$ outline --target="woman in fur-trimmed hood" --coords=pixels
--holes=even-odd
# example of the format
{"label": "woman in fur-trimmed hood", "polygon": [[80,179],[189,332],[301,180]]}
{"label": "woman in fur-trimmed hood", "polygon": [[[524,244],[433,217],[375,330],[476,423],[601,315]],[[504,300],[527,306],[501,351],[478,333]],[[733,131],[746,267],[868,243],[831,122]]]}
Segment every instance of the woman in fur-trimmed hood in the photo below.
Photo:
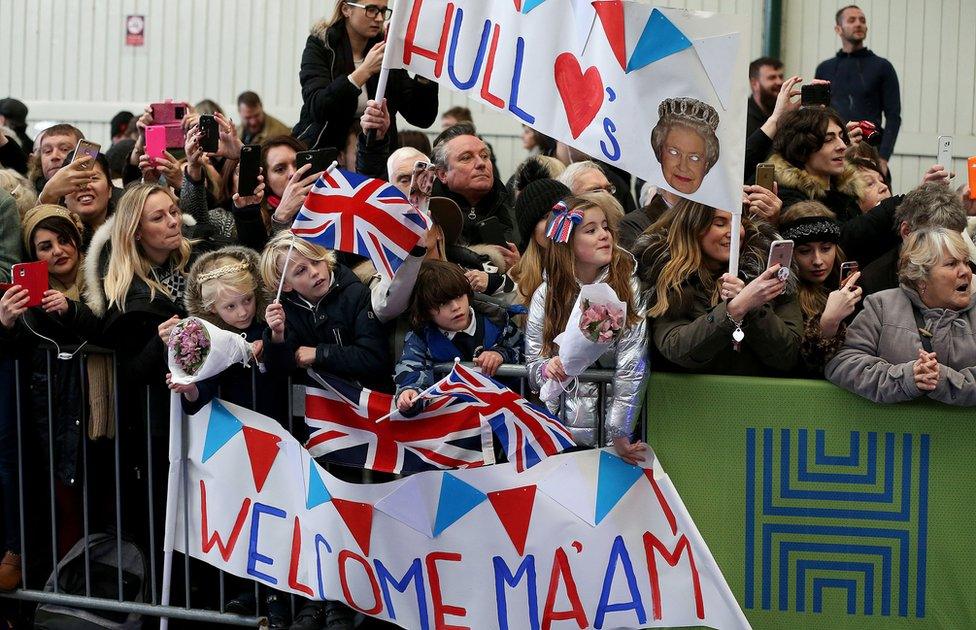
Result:
{"label": "woman in fur-trimmed hood", "polygon": [[796,299],[792,278],[779,279],[776,268],[766,270],[769,248],[776,235],[769,225],[744,218],[740,237],[739,278],[722,272],[728,268],[732,214],[684,199],[667,212],[638,239],[634,246],[638,274],[652,323],[651,362],[655,370],[719,374],[769,376],[786,375],[797,364],[802,328],[802,316]]}
{"label": "woman in fur-trimmed hood", "polygon": [[[299,120],[292,134],[313,148],[344,147],[353,122],[358,121],[365,108],[367,99],[375,98],[382,52],[383,30],[384,19],[388,17],[385,1],[361,5],[339,0],[330,19],[319,21],[313,26],[302,55],[300,73],[303,102]],[[397,146],[396,114],[400,113],[411,124],[421,128],[429,127],[438,115],[438,84],[419,76],[412,78],[403,70],[390,70],[386,94],[391,123],[387,136]]]}
{"label": "woman in fur-trimmed hood", "polygon": [[899,244],[900,239],[895,229],[894,212],[900,198],[887,198],[867,212],[861,213],[859,199],[863,193],[863,186],[856,169],[845,160],[845,152],[850,143],[844,122],[833,109],[805,108],[790,113],[785,117],[773,141],[773,154],[768,161],[774,164],[779,196],[783,203],[782,211],[801,201],[819,201],[834,213],[841,227],[839,244],[851,259],[859,262],[862,268],[868,263]]}

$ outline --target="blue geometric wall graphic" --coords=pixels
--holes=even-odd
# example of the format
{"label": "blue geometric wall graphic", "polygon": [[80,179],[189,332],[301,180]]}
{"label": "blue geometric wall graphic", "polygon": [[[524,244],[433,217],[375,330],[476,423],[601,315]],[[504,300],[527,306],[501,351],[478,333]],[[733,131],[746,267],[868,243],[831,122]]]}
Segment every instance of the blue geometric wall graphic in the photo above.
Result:
{"label": "blue geometric wall graphic", "polygon": [[318,472],[316,463],[310,460],[310,465],[308,487],[308,493],[306,505],[307,509],[311,509],[326,502],[331,501],[332,497],[321,478],[321,476]]}
{"label": "blue geometric wall graphic", "polygon": [[487,496],[479,490],[449,473],[445,473],[442,478],[442,482],[433,532],[435,537],[445,530],[475,507],[486,500]]}
{"label": "blue geometric wall graphic", "polygon": [[746,429],[745,609],[821,613],[828,604],[841,608],[830,613],[925,618],[928,507],[929,436],[855,431],[833,436],[834,451],[828,452],[828,432],[821,430],[799,429]]}
{"label": "blue geometric wall graphic", "polygon": [[230,440],[235,435],[243,429],[243,425],[219,400],[214,399],[211,404],[211,411],[208,423],[202,459],[204,463]]}

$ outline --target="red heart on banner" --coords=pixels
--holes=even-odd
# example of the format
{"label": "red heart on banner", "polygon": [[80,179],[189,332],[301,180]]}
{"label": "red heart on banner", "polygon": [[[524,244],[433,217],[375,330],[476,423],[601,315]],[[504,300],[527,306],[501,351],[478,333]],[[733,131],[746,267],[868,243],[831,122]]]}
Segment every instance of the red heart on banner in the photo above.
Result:
{"label": "red heart on banner", "polygon": [[602,78],[597,68],[592,66],[583,72],[578,60],[572,53],[566,52],[557,56],[554,66],[555,81],[566,112],[572,136],[576,138],[590,125],[602,106],[604,95]]}

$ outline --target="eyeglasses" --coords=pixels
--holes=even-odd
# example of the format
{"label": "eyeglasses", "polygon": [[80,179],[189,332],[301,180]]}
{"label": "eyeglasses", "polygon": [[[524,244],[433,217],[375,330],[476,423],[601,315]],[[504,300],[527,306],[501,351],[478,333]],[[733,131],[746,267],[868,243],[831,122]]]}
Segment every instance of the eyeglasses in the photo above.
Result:
{"label": "eyeglasses", "polygon": [[363,9],[368,18],[374,19],[382,13],[384,21],[389,20],[393,12],[390,8],[372,4],[367,5],[351,2],[345,2],[349,6]]}
{"label": "eyeglasses", "polygon": [[590,193],[599,192],[606,192],[613,196],[616,192],[616,188],[613,184],[609,184],[605,186],[591,188],[584,192]]}

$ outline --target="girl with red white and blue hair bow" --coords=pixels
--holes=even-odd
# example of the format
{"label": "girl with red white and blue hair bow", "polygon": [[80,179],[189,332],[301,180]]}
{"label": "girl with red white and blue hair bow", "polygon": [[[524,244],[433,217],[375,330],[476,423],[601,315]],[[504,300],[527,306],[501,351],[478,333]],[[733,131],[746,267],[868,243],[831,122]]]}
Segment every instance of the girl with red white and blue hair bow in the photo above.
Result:
{"label": "girl with red white and blue hair bow", "polygon": [[[612,443],[621,458],[633,463],[643,459],[646,446],[633,436],[638,412],[637,394],[644,375],[646,360],[646,326],[633,257],[617,245],[617,223],[624,211],[612,196],[599,192],[567,198],[553,207],[546,233],[551,241],[544,256],[545,280],[533,295],[526,324],[526,356],[530,386],[537,392],[548,379],[567,380],[555,339],[566,327],[583,285],[606,283],[628,307],[624,330],[591,367],[614,369],[613,383],[607,386],[605,412],[601,412],[598,383],[581,381],[548,404],[551,411],[558,414],[579,444],[602,446]],[[601,425],[605,439],[598,443]]]}

